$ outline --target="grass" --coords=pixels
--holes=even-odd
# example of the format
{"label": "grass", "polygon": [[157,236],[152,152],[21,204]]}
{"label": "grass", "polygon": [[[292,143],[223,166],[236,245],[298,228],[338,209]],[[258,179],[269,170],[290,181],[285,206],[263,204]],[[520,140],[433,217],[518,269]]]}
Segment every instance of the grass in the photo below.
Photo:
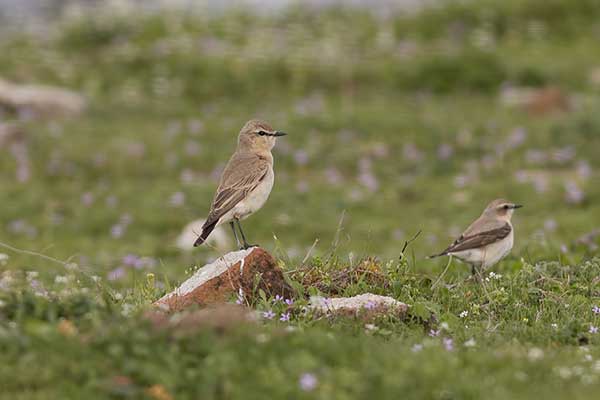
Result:
{"label": "grass", "polygon": [[[385,19],[364,11],[334,8],[317,13],[297,7],[276,15],[255,16],[242,10],[215,16],[169,12],[159,15],[108,14],[64,18],[43,36],[10,35],[0,40],[0,76],[9,80],[63,85],[86,94],[91,104],[83,115],[69,119],[26,119],[19,122],[26,129],[33,178],[27,183],[15,182],[15,163],[7,149],[0,149],[0,241],[15,247],[0,247],[0,373],[1,397],[16,399],[89,398],[397,398],[461,399],[466,398],[590,398],[599,390],[598,336],[589,330],[600,323],[592,307],[600,306],[598,242],[578,240],[598,227],[599,205],[600,88],[592,77],[600,64],[597,47],[599,9],[594,1],[527,1],[449,3],[411,15],[396,14]],[[250,239],[272,252],[291,279],[306,286],[293,305],[291,322],[277,321],[284,307],[261,298],[253,308],[278,312],[275,319],[214,329],[200,324],[189,332],[154,328],[144,315],[151,302],[219,252],[208,247],[182,253],[173,243],[185,224],[206,214],[219,171],[235,144],[237,132],[247,118],[263,117],[290,134],[275,149],[277,182],[266,207],[244,224]],[[442,249],[496,196],[526,204],[515,216],[516,247],[481,285],[465,281],[469,268],[454,262],[440,284],[433,287],[447,260],[426,261],[426,256]],[[391,296],[412,305],[411,318],[326,318],[302,313],[306,294],[353,295],[368,291]],[[570,100],[568,110],[537,114],[499,100],[509,86],[556,87]],[[419,230],[424,231],[401,258],[402,244]],[[18,116],[6,109],[1,118],[17,121]],[[18,250],[33,250],[55,260]]]}

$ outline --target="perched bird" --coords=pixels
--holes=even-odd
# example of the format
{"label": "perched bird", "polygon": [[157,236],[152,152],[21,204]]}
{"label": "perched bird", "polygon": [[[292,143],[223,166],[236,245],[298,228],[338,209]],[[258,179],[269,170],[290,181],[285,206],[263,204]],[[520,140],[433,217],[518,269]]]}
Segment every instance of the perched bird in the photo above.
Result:
{"label": "perched bird", "polygon": [[262,207],[266,201],[272,189],[274,181],[273,158],[271,151],[275,144],[277,137],[286,135],[286,133],[274,130],[268,123],[257,120],[250,120],[242,128],[239,134],[237,148],[227,164],[221,176],[219,185],[212,203],[210,211],[199,238],[195,241],[194,246],[198,246],[204,243],[215,227],[229,222],[233,231],[237,244],[240,245],[235,226],[237,224],[242,240],[242,250],[255,246],[248,243],[241,227],[240,220],[244,219]]}
{"label": "perched bird", "polygon": [[490,203],[479,218],[469,226],[459,238],[441,253],[432,256],[429,258],[451,255],[472,266],[473,275],[481,268],[485,269],[494,265],[506,256],[513,247],[514,237],[514,231],[511,221],[514,210],[523,206],[498,198]]}

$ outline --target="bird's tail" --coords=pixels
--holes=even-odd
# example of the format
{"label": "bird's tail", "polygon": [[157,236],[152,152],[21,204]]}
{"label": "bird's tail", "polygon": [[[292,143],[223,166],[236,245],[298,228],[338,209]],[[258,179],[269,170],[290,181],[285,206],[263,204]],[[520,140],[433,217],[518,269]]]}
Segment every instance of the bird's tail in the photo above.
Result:
{"label": "bird's tail", "polygon": [[449,254],[448,253],[444,251],[444,252],[438,254],[432,255],[427,257],[427,259],[433,259],[439,257],[445,256]]}
{"label": "bird's tail", "polygon": [[205,224],[202,228],[202,233],[194,243],[194,247],[196,247],[204,243],[216,226],[218,220],[207,225]]}

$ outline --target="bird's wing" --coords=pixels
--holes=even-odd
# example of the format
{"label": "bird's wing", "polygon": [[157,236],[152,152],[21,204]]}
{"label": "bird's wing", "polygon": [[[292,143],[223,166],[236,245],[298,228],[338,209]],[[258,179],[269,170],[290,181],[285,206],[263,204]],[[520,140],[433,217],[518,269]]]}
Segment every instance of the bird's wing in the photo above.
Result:
{"label": "bird's wing", "polygon": [[222,174],[220,183],[212,203],[210,212],[204,226],[209,226],[217,223],[220,218],[229,211],[242,200],[263,180],[269,170],[270,164],[268,160],[253,154],[243,154],[235,153],[229,161]]}
{"label": "bird's wing", "polygon": [[440,254],[443,255],[482,247],[497,242],[507,237],[511,233],[512,229],[511,225],[508,223],[500,221],[491,221],[487,223],[477,226],[472,226],[451,245]]}

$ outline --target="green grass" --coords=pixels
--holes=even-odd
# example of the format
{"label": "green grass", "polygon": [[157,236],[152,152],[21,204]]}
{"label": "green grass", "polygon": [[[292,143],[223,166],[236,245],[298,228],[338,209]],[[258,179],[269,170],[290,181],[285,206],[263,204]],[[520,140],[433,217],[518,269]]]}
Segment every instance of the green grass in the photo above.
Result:
{"label": "green grass", "polygon": [[[62,85],[86,94],[90,108],[78,118],[20,121],[27,132],[33,178],[28,183],[15,182],[15,163],[7,149],[0,149],[0,242],[34,251],[74,265],[69,265],[0,246],[9,259],[0,262],[0,397],[15,399],[94,398],[143,398],[151,386],[160,385],[175,398],[433,398],[590,398],[599,390],[598,337],[588,330],[600,323],[591,308],[600,304],[600,265],[594,243],[583,244],[577,239],[599,226],[600,87],[589,78],[600,65],[597,49],[600,11],[595,1],[527,1],[451,3],[415,14],[379,18],[365,11],[334,8],[318,13],[295,7],[280,15],[254,16],[242,10],[217,16],[168,13],[158,16],[96,14],[62,20],[44,37],[12,36],[0,40],[0,77],[17,81]],[[216,185],[216,174],[233,150],[240,126],[252,117],[262,117],[290,134],[276,144],[276,186],[264,209],[243,224],[250,238],[277,256],[282,267],[298,282],[318,275],[325,295],[371,292],[392,296],[413,306],[411,318],[400,320],[387,314],[373,321],[301,315],[304,299],[298,299],[291,323],[265,322],[216,331],[200,326],[190,335],[148,328],[144,311],[152,301],[219,252],[205,247],[186,254],[175,247],[174,240],[187,222],[205,216]],[[431,288],[447,261],[424,259],[444,247],[497,196],[526,204],[515,216],[516,245],[511,255],[493,270],[502,277],[479,284],[465,282],[469,268],[454,262],[441,285]],[[558,87],[570,100],[569,111],[538,115],[500,102],[503,86]],[[383,279],[371,282],[366,275],[336,287],[330,280],[341,268],[355,268],[367,257]],[[319,381],[313,391],[302,391],[298,380],[308,372]],[[582,201],[568,201],[565,186],[575,184],[584,194]],[[399,261],[403,242],[421,229],[422,233]],[[123,264],[127,254],[146,258],[137,269]],[[186,197],[182,205],[169,201],[179,191]],[[253,306],[264,311],[272,305],[263,299]],[[318,239],[305,267],[297,268]],[[125,227],[121,237],[110,235],[114,227]],[[444,339],[453,339],[453,351],[444,349]],[[8,110],[2,118],[17,120]]]}

